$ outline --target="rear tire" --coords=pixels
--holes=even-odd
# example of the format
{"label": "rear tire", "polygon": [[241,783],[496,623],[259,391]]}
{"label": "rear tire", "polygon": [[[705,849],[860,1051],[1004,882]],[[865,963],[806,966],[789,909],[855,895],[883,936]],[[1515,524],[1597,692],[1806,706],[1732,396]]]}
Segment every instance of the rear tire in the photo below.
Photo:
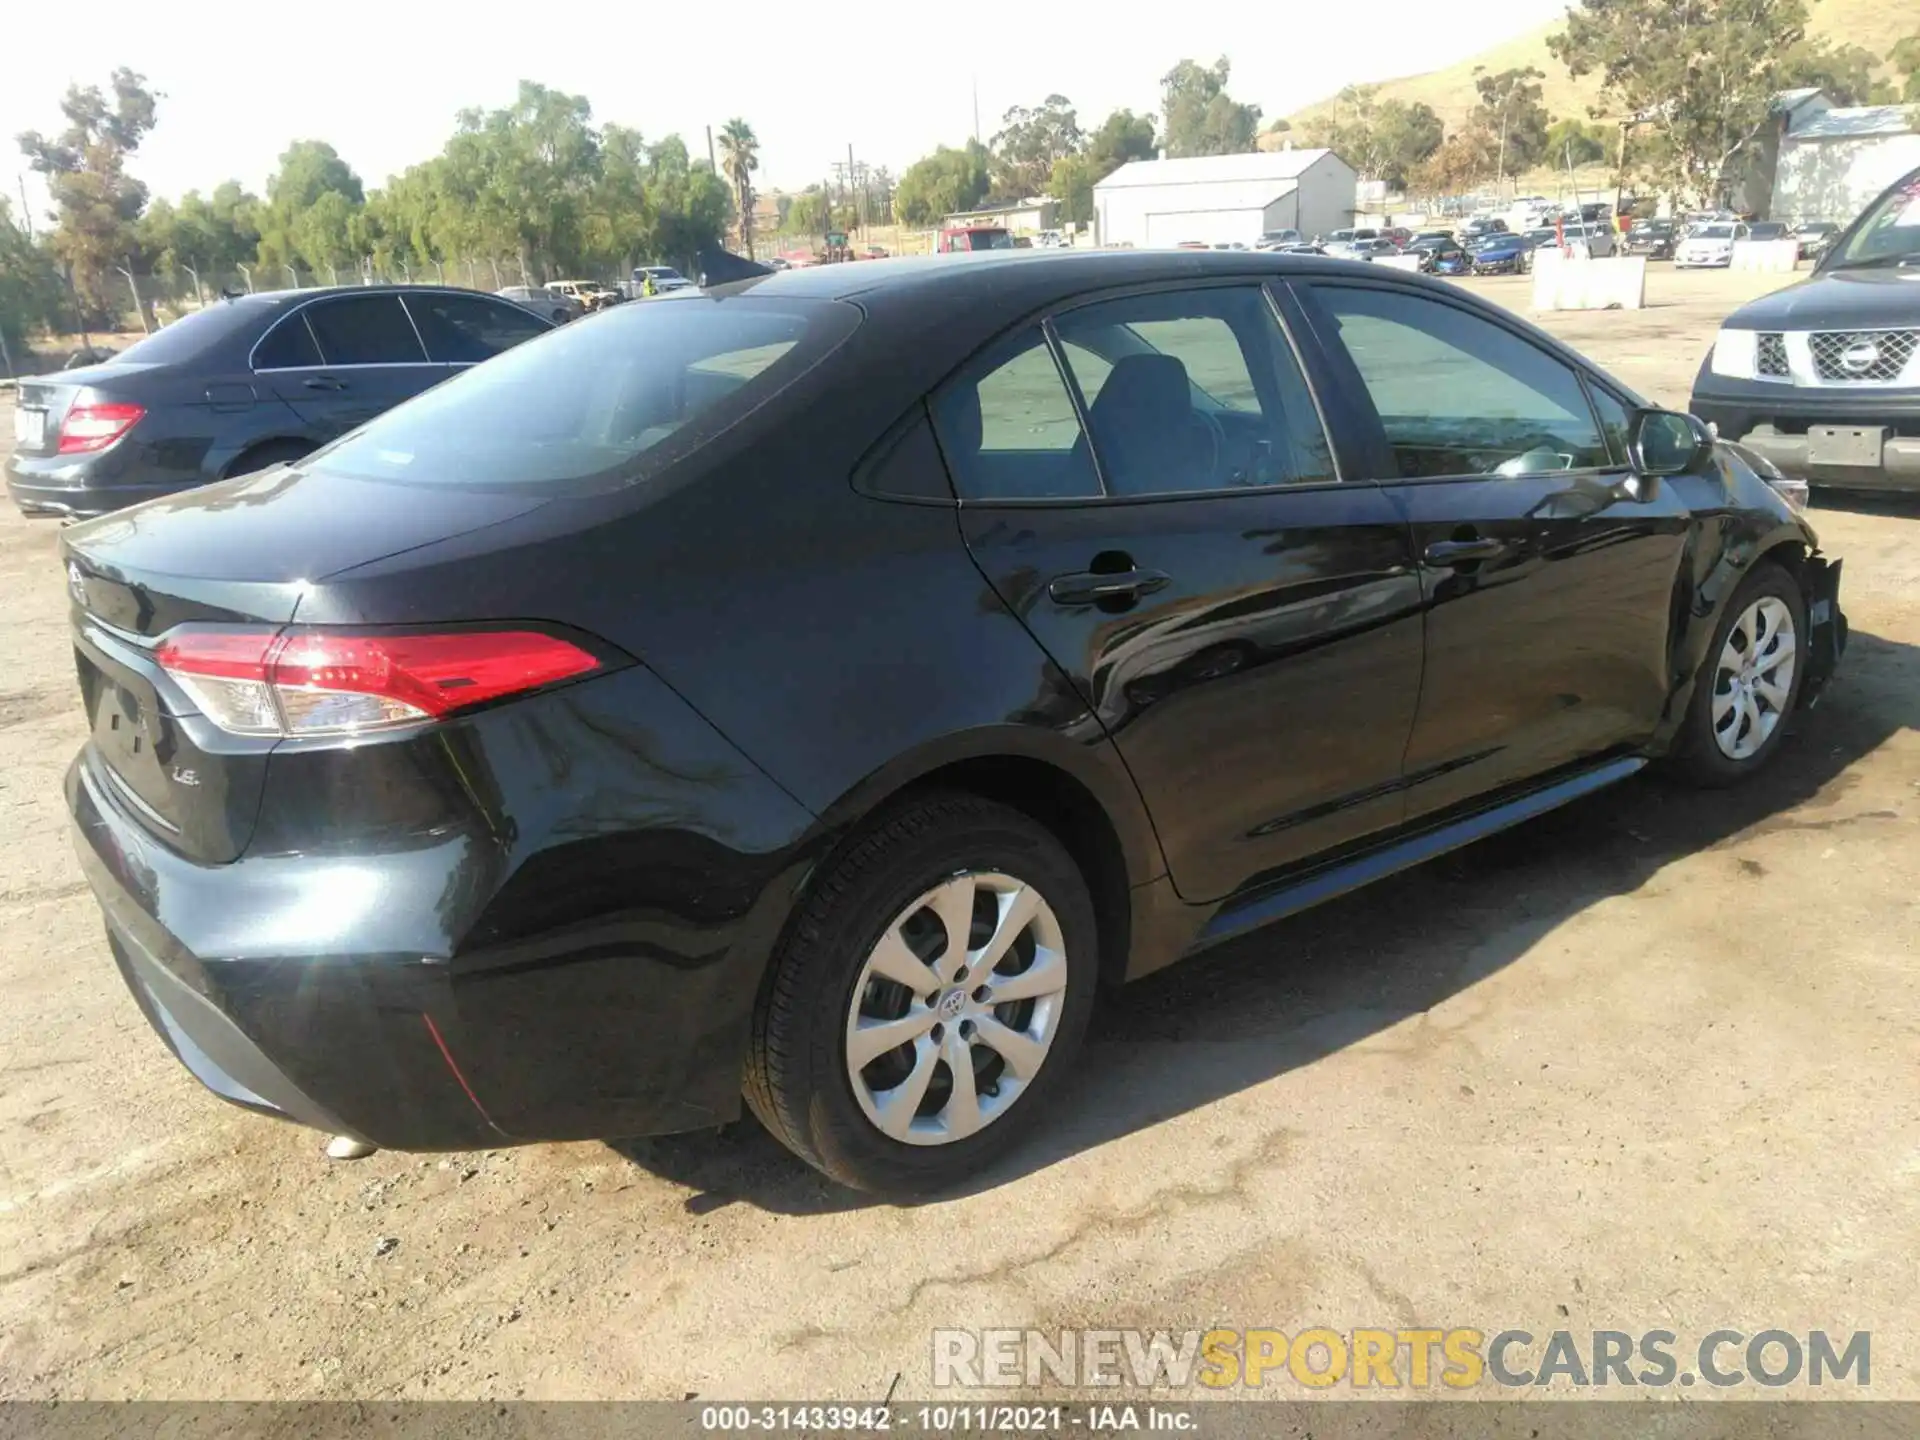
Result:
{"label": "rear tire", "polygon": [[1782,743],[1800,700],[1810,642],[1804,598],[1794,578],[1778,565],[1762,562],[1747,576],[1725,609],[1698,675],[1686,718],[1666,768],[1675,778],[1701,787],[1724,787],[1739,783],[1765,766]]}
{"label": "rear tire", "polygon": [[777,954],[755,1013],[744,1090],[749,1105],[768,1130],[808,1163],[853,1189],[905,1195],[943,1190],[978,1173],[1017,1143],[1050,1102],[1074,1060],[1092,1010],[1097,972],[1097,923],[1085,881],[1059,840],[1025,814],[972,795],[949,793],[916,798],[881,816],[843,848],[812,887]]}

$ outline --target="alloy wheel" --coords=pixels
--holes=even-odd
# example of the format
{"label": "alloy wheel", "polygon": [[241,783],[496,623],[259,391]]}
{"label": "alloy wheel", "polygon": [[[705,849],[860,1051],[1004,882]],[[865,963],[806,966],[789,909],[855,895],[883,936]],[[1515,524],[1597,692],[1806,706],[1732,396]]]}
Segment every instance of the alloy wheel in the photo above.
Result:
{"label": "alloy wheel", "polygon": [[869,955],[853,988],[844,1038],[845,1068],[860,1108],[874,1127],[897,1142],[936,1146],[964,1139],[1002,1117],[1038,1076],[1060,1028],[1069,972],[1059,920],[1039,890],[1011,875],[990,871],[957,873],[924,893],[893,919]]}
{"label": "alloy wheel", "polygon": [[1751,758],[1766,745],[1784,717],[1793,690],[1797,643],[1792,613],[1783,599],[1764,594],[1742,613],[1731,628],[1716,664],[1712,695],[1711,720],[1715,743],[1723,755],[1737,762]]}

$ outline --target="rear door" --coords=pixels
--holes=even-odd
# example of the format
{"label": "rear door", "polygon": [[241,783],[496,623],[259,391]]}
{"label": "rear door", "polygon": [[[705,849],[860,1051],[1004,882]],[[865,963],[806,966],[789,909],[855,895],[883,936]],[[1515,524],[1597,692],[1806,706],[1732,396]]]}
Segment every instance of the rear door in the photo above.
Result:
{"label": "rear door", "polygon": [[1428,603],[1424,679],[1406,762],[1410,819],[1652,736],[1670,695],[1669,648],[1675,589],[1692,516],[1673,486],[1631,479],[1625,463],[1626,406],[1523,332],[1442,295],[1393,285],[1316,281],[1309,289],[1315,328],[1356,395],[1371,401],[1376,445],[1367,472],[1385,486],[1410,519]]}
{"label": "rear door", "polygon": [[1268,295],[1255,283],[1137,291],[1067,308],[990,346],[934,397],[935,423],[956,482],[964,540],[1002,604],[1021,617],[1115,742],[1150,808],[1180,895],[1193,902],[1218,899],[1250,881],[1399,820],[1398,775],[1420,681],[1419,593],[1405,525],[1378,486],[1342,479],[1314,397]]}
{"label": "rear door", "polygon": [[399,296],[391,291],[327,297],[306,304],[275,327],[254,350],[255,373],[327,441],[430,387],[448,373],[446,366],[433,364]]}

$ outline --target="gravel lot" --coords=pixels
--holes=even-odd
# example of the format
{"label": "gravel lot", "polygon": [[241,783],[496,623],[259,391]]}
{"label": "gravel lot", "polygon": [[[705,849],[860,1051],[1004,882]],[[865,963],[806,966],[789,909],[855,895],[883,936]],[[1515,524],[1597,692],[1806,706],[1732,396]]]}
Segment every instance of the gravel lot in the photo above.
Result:
{"label": "gravel lot", "polygon": [[[928,1394],[935,1326],[1451,1326],[1647,1330],[1872,1330],[1872,1395],[1920,1399],[1920,1084],[1920,831],[1920,506],[1828,500],[1816,517],[1827,550],[1844,556],[1854,645],[1840,679],[1761,784],[1702,796],[1637,781],[1124,991],[1098,1017],[1081,1084],[1041,1146],[968,1197],[912,1208],[877,1207],[826,1186],[751,1127],[670,1140],[327,1163],[315,1135],[224,1107],[172,1062],[122,989],[70,852],[58,778],[80,741],[53,525],[0,513],[0,607],[9,658],[0,695],[0,1397],[842,1397]],[[1551,327],[1658,399],[1680,404],[1719,317],[1774,280],[1660,269],[1646,310],[1554,317]],[[1523,307],[1525,282],[1491,281],[1486,291]]]}

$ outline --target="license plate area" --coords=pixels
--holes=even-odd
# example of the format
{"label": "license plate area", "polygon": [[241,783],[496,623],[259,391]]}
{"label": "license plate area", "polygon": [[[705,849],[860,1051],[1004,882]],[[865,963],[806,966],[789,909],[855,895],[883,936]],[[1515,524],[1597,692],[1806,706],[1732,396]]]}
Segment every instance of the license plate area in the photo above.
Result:
{"label": "license plate area", "polygon": [[1808,429],[1809,462],[1814,465],[1877,468],[1881,467],[1886,426],[1810,425]]}
{"label": "license plate area", "polygon": [[17,447],[24,450],[36,450],[43,448],[45,440],[47,412],[43,409],[21,407],[16,410],[14,416],[14,440]]}

